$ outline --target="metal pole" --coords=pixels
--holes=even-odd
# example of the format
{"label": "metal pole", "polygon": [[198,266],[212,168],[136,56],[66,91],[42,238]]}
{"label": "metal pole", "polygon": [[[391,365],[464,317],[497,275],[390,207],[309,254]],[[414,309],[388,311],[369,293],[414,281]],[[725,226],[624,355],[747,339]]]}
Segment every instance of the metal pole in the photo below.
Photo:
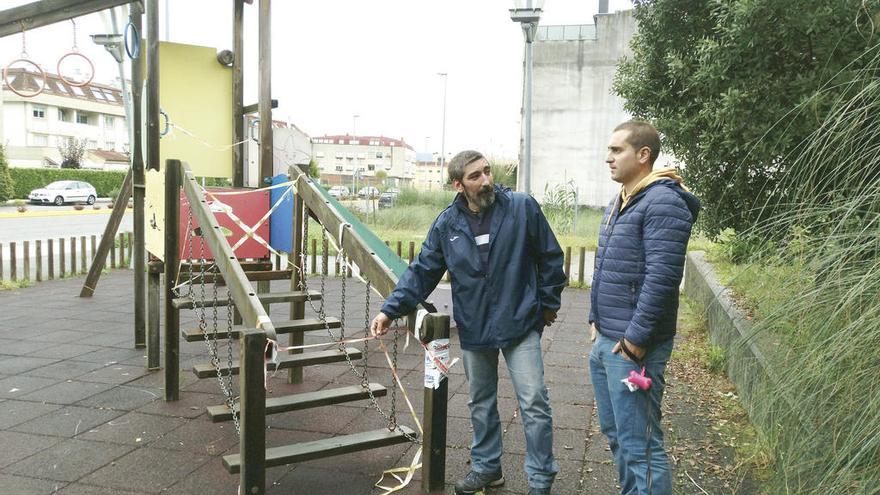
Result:
{"label": "metal pole", "polygon": [[446,113],[447,97],[448,73],[437,73],[442,76],[444,81],[443,113],[442,127],[441,142],[441,158],[440,165],[445,168],[445,145],[446,123]]}
{"label": "metal pole", "polygon": [[165,266],[165,352],[164,356],[165,370],[165,401],[175,401],[179,399],[179,309],[174,307],[173,302],[176,296],[173,289],[178,278],[179,258],[179,239],[181,167],[181,161],[168,159],[166,163],[165,178],[165,240],[164,244]]}
{"label": "metal pole", "polygon": [[265,386],[265,369],[264,352],[266,348],[267,336],[263,331],[245,330],[240,351],[241,370],[240,375],[240,437],[239,444],[241,463],[239,484],[241,488],[240,494],[261,495],[265,494],[266,419],[265,412],[266,391]]}
{"label": "metal pole", "polygon": [[522,191],[527,194],[531,194],[531,130],[532,96],[532,44],[530,32],[537,27],[533,24],[523,24],[523,29],[526,36],[525,57],[524,105],[523,153],[520,173],[522,177]]}

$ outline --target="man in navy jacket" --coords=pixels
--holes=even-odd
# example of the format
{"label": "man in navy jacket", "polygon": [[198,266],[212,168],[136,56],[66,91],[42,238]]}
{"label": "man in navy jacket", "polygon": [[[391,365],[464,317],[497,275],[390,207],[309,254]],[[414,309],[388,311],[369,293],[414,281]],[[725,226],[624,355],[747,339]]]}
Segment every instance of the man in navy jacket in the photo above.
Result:
{"label": "man in navy jacket", "polygon": [[469,385],[471,419],[474,433],[471,451],[472,471],[454,486],[458,495],[473,494],[488,486],[498,486],[504,483],[501,470],[501,426],[497,408],[498,352],[503,352],[516,393],[525,431],[527,452],[524,464],[531,495],[548,494],[558,468],[552,452],[552,415],[544,380],[540,338],[544,327],[552,324],[560,307],[560,294],[566,283],[563,267],[563,253],[537,202],[531,197],[493,184],[489,163],[478,151],[462,151],[451,160],[448,167],[449,178],[458,193],[453,201],[434,221],[418,257],[406,271],[372,323],[371,330],[374,335],[384,334],[393,320],[409,313],[433,291],[446,270],[450,272],[455,316]]}
{"label": "man in navy jacket", "polygon": [[[601,430],[606,435],[618,469],[622,494],[669,495],[672,489],[668,458],[663,445],[663,434],[660,424],[660,408],[664,385],[664,371],[672,350],[686,248],[700,206],[697,198],[686,189],[672,168],[652,171],[653,164],[659,154],[660,142],[656,128],[644,122],[631,121],[619,125],[612,134],[606,159],[613,180],[622,184],[621,192],[611,202],[602,220],[591,290],[591,306],[589,320],[593,345],[590,356],[590,368]],[[622,381],[634,370],[640,374],[643,369],[653,382],[648,390],[630,391]]]}

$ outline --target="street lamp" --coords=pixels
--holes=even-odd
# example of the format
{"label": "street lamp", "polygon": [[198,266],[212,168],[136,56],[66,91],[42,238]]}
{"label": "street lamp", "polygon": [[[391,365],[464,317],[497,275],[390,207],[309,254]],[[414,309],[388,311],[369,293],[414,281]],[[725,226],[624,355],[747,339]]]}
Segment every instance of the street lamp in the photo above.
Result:
{"label": "street lamp", "polygon": [[443,112],[442,128],[441,141],[441,166],[445,166],[445,144],[446,122],[446,114],[447,92],[447,86],[448,74],[445,72],[438,72],[437,75],[443,77],[444,85]]}
{"label": "street lamp", "polygon": [[512,20],[521,24],[525,40],[524,71],[523,100],[523,131],[520,169],[518,175],[518,190],[531,194],[531,121],[532,99],[532,47],[543,6],[545,0],[514,0],[514,8],[509,10]]}

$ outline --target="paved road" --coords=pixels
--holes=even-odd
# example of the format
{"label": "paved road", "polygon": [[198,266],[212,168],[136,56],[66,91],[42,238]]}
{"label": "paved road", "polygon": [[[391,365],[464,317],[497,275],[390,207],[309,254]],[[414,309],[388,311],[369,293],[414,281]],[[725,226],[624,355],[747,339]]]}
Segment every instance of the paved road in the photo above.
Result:
{"label": "paved road", "polygon": [[[36,265],[35,260],[35,240],[42,240],[44,244],[47,239],[55,239],[64,238],[67,243],[70,237],[90,236],[94,235],[100,238],[110,217],[110,209],[76,211],[70,206],[57,207],[51,206],[28,206],[28,213],[18,214],[13,207],[0,207],[0,253],[2,253],[2,263],[0,271],[4,276],[0,278],[9,278],[11,257],[10,243],[16,242],[15,256],[18,261],[18,277],[22,275],[23,260],[25,255],[23,241],[30,241],[31,279],[35,276]],[[132,211],[127,210],[120,225],[119,232],[130,232],[133,228]],[[88,259],[92,259],[90,240],[87,244]],[[43,247],[44,267],[47,263],[47,248]]]}

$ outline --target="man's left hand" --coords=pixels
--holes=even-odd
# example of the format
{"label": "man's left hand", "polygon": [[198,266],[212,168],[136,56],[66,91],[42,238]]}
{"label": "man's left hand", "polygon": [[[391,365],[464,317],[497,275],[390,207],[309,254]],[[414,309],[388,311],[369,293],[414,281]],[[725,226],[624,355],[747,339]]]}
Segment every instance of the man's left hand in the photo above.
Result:
{"label": "man's left hand", "polygon": [[[641,360],[644,358],[647,352],[647,349],[640,347],[629,341],[624,338],[624,342],[627,348],[630,352],[636,356]],[[630,360],[629,356],[624,352],[622,350],[620,342],[616,342],[612,349],[612,353],[616,354],[621,352],[621,356],[626,360]]]}
{"label": "man's left hand", "polygon": [[548,310],[544,310],[543,313],[543,317],[545,324],[545,326],[551,326],[555,321],[557,317],[557,313],[556,311]]}

